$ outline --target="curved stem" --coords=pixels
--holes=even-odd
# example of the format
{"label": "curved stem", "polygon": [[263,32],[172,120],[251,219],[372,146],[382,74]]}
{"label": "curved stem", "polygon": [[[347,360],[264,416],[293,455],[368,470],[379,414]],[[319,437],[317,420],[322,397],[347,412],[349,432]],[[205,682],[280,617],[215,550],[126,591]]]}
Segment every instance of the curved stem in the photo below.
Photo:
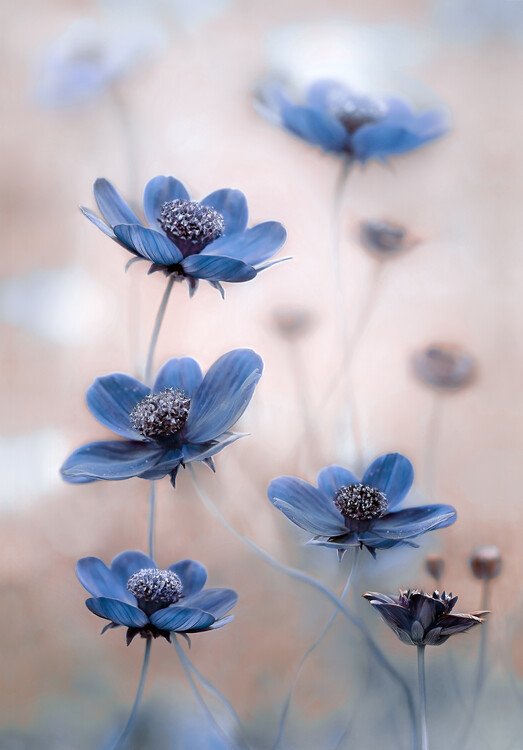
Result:
{"label": "curved stem", "polygon": [[[316,579],[299,570],[286,565],[282,563],[260,547],[253,541],[236,530],[228,521],[197,481],[193,466],[189,464],[188,468],[191,473],[196,492],[203,504],[211,514],[218,518],[224,527],[244,545],[250,549],[273,568],[289,576],[314,588],[325,596],[350,623],[360,631],[376,661],[380,664],[399,685],[404,694],[412,727],[415,731],[415,720],[416,716],[412,694],[407,682],[387,658],[369,633],[365,624],[362,620],[348,610],[336,595],[326,586]],[[414,731],[412,746],[415,747],[415,733]]]}
{"label": "curved stem", "polygon": [[419,727],[420,750],[428,750],[428,740],[426,716],[426,689],[425,666],[425,645],[417,646],[418,666],[418,675],[419,697],[418,711]]}
{"label": "curved stem", "polygon": [[143,694],[146,679],[149,665],[152,641],[152,638],[147,638],[145,646],[143,662],[137,690],[129,718],[123,730],[115,742],[112,746],[112,750],[116,750],[120,748],[124,748],[126,742],[132,732],[137,716]]}
{"label": "curved stem", "polygon": [[150,482],[149,504],[148,527],[148,555],[154,560],[154,534],[156,502],[156,485],[155,481]]}
{"label": "curved stem", "polygon": [[335,184],[332,207],[332,234],[331,255],[332,269],[336,293],[336,306],[344,349],[347,342],[347,327],[346,314],[344,300],[344,291],[341,271],[340,252],[341,226],[341,219],[345,189],[350,170],[353,161],[350,157],[342,159],[340,170]]}
{"label": "curved stem", "polygon": [[191,688],[195,698],[210,724],[224,741],[228,747],[234,747],[236,746],[220,726],[204,700],[193,677],[192,670],[192,665],[178,641],[175,632],[172,635],[172,642],[178,656],[180,663]]}
{"label": "curved stem", "polygon": [[[293,696],[295,690],[305,664],[308,658],[320,644],[331,628],[340,611],[336,608],[317,638],[308,648],[303,655],[298,665],[285,700],[280,718],[277,736],[271,750],[277,750],[280,746],[285,730],[286,721],[288,717]],[[340,601],[344,600],[348,593],[356,570],[359,557],[359,549],[355,548],[352,562],[347,580],[340,596]]]}
{"label": "curved stem", "polygon": [[155,351],[161,327],[169,299],[176,278],[175,275],[170,275],[158,309],[148,350],[145,371],[145,383],[150,386],[152,383],[152,369]]}

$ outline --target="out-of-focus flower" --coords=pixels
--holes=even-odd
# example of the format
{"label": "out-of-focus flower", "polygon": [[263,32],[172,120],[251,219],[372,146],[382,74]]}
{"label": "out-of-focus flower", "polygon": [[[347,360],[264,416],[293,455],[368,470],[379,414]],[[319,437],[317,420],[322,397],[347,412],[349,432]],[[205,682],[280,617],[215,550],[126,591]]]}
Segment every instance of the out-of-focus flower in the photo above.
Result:
{"label": "out-of-focus flower", "polygon": [[169,474],[174,485],[178,467],[196,461],[203,461],[213,468],[213,456],[243,435],[229,431],[248,406],[263,369],[263,363],[259,355],[248,349],[236,349],[220,357],[203,377],[199,364],[192,358],[171,359],[161,368],[152,389],[129,375],[117,373],[97,378],[86,394],[87,405],[98,421],[125,439],[90,443],[74,451],[67,459],[61,469],[62,477],[69,483],[85,483],[100,480],[122,480],[134,477],[155,480]]}
{"label": "out-of-focus flower", "polygon": [[436,591],[431,595],[419,590],[400,591],[399,597],[393,597],[373,592],[362,594],[378,612],[386,623],[396,634],[401,641],[409,645],[422,646],[443,644],[450,636],[464,632],[483,622],[482,617],[488,612],[476,612],[469,614],[457,614],[452,611],[459,597]]}
{"label": "out-of-focus flower", "polygon": [[315,536],[308,543],[336,549],[340,558],[350,546],[365,546],[374,556],[376,550],[390,548],[400,545],[418,546],[411,540],[429,531],[447,527],[456,521],[456,510],[450,505],[430,505],[394,510],[406,496],[413,482],[413,469],[409,460],[397,453],[380,456],[367,469],[361,480],[348,470],[339,466],[329,466],[320,471],[317,478],[318,488],[297,477],[284,476],[274,479],[267,488],[270,502],[294,523]]}
{"label": "out-of-focus flower", "polygon": [[296,104],[289,97],[283,85],[276,82],[266,82],[259,87],[256,102],[258,110],[271,121],[306,141],[327,151],[342,154],[349,158],[364,162],[373,159],[384,160],[390,156],[405,153],[421,146],[443,135],[448,130],[443,113],[438,110],[433,110],[417,113],[403,100],[396,98],[375,99],[353,92],[338,81],[321,80],[312,84],[306,91],[304,104]]}
{"label": "out-of-focus flower", "polygon": [[100,94],[141,63],[148,56],[154,54],[163,43],[163,34],[157,26],[150,23],[136,23],[128,13],[126,18],[119,18],[117,23],[107,20],[103,25],[89,19],[78,20],[50,45],[38,66],[36,88],[36,97],[41,104],[51,107],[64,107],[76,105]]}
{"label": "out-of-focus flower", "polygon": [[435,554],[431,554],[426,557],[425,564],[426,569],[431,576],[438,582],[440,581],[443,575],[444,570],[445,566],[445,562],[442,556]]}
{"label": "out-of-focus flower", "polygon": [[376,220],[362,220],[359,225],[359,239],[364,248],[383,259],[389,258],[403,251],[410,249],[419,243],[419,239],[411,234],[405,226],[385,219],[380,219]]}
{"label": "out-of-focus flower", "polygon": [[126,203],[111,183],[104,179],[97,179],[94,185],[94,195],[103,220],[86,208],[81,208],[84,215],[107,235],[134,255],[151,263],[149,272],[160,271],[188,282],[191,294],[196,290],[200,278],[206,280],[223,294],[220,282],[239,282],[251,280],[261,271],[279,261],[267,262],[285,242],[287,232],[279,222],[268,221],[247,229],[248,213],[247,201],[243,193],[233,189],[219,189],[198,202],[192,201],[184,185],[173,177],[158,176],[149,181],[144,191],[144,211],[148,226],[144,224]]}
{"label": "out-of-focus flower", "polygon": [[479,579],[488,580],[495,578],[501,573],[502,567],[502,558],[500,550],[496,546],[490,545],[483,545],[475,548],[472,553],[470,559],[470,565],[474,576]]}
{"label": "out-of-focus flower", "polygon": [[282,307],[274,310],[272,315],[274,327],[281,337],[293,341],[303,337],[310,331],[314,324],[314,318],[312,312],[308,309],[301,307]]}
{"label": "out-of-focus flower", "polygon": [[201,563],[188,559],[173,564],[166,569],[159,569],[153,559],[138,551],[126,551],[116,556],[108,568],[100,558],[86,557],[78,561],[76,569],[78,580],[93,597],[86,600],[87,608],[96,615],[110,621],[101,632],[122,626],[127,627],[127,640],[128,646],[136,635],[146,638],[163,637],[170,641],[171,633],[193,633],[217,629],[231,621],[234,616],[225,616],[235,606],[238,596],[233,590],[222,588],[204,589],[207,578],[207,571]]}
{"label": "out-of-focus flower", "polygon": [[456,391],[464,388],[472,382],[476,374],[476,364],[474,358],[460,347],[456,345],[446,344],[433,344],[415,353],[412,359],[412,363],[415,374],[424,384],[432,388],[445,391]]}

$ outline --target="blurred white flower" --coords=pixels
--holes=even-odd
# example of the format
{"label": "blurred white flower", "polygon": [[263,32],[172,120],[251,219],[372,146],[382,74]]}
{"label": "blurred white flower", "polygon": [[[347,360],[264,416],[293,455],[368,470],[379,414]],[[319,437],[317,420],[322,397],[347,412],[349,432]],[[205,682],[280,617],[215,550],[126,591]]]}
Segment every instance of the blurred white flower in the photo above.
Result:
{"label": "blurred white flower", "polygon": [[134,12],[141,13],[147,12],[152,15],[156,15],[161,18],[170,17],[179,26],[187,31],[192,31],[220,16],[231,5],[230,0],[101,0],[103,6],[113,11],[120,12],[127,12],[132,8]]}

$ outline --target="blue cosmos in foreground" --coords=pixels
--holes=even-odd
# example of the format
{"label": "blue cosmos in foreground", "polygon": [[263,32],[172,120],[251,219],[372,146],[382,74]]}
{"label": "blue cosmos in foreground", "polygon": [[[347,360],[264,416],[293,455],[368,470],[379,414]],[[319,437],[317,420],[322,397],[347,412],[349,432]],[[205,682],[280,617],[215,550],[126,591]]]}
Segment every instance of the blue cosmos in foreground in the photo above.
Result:
{"label": "blue cosmos in foreground", "polygon": [[158,568],[154,560],[141,552],[132,550],[123,552],[116,556],[108,568],[100,558],[86,557],[78,561],[76,571],[79,581],[92,596],[86,600],[86,605],[90,611],[99,617],[110,621],[101,632],[122,626],[127,628],[127,645],[139,634],[142,638],[156,638],[161,636],[170,642],[172,633],[187,634],[218,629],[232,621],[233,617],[226,614],[237,604],[237,595],[232,589],[220,588],[204,589],[207,578],[206,568],[199,562],[188,559],[174,563],[164,570]]}
{"label": "blue cosmos in foreground", "polygon": [[253,350],[238,349],[225,354],[217,360],[203,377],[199,364],[190,357],[170,359],[160,370],[152,389],[129,375],[117,373],[97,378],[87,392],[87,405],[98,421],[124,439],[89,443],[74,451],[61,468],[62,477],[69,483],[84,483],[100,480],[122,480],[135,477],[151,480],[159,479],[169,474],[174,485],[178,467],[196,461],[203,461],[213,468],[213,456],[243,435],[229,431],[248,406],[263,370],[263,361]]}
{"label": "blue cosmos in foreground", "polygon": [[271,503],[295,524],[314,535],[309,544],[337,549],[340,560],[347,548],[355,546],[365,547],[374,555],[377,550],[403,545],[418,546],[411,540],[429,531],[447,527],[456,521],[456,510],[450,505],[427,505],[395,510],[407,494],[413,482],[413,469],[409,460],[399,453],[382,455],[372,462],[360,480],[350,471],[339,466],[329,466],[320,471],[317,479],[318,488],[297,477],[284,476],[274,479],[268,487],[268,496]]}
{"label": "blue cosmos in foreground", "polygon": [[437,109],[417,113],[403,100],[396,98],[375,99],[355,93],[339,82],[331,80],[318,80],[307,89],[304,104],[296,104],[288,96],[283,85],[273,82],[264,83],[258,91],[257,108],[269,120],[313,145],[318,146],[327,152],[343,154],[352,159],[363,162],[373,159],[382,160],[414,150],[443,135],[448,129],[443,113]]}
{"label": "blue cosmos in foreground", "polygon": [[254,278],[259,272],[280,261],[268,261],[286,240],[286,231],[279,222],[268,221],[247,229],[248,215],[247,201],[243,193],[234,189],[219,189],[198,202],[192,200],[183,184],[173,177],[157,176],[146,184],[143,201],[146,224],[142,221],[126,203],[111,183],[104,179],[97,179],[94,185],[94,194],[102,219],[87,208],[81,209],[85,216],[108,236],[136,257],[151,262],[149,272],[161,271],[180,280],[187,280],[191,295],[196,291],[200,279],[207,281],[223,294],[221,282],[239,283]]}

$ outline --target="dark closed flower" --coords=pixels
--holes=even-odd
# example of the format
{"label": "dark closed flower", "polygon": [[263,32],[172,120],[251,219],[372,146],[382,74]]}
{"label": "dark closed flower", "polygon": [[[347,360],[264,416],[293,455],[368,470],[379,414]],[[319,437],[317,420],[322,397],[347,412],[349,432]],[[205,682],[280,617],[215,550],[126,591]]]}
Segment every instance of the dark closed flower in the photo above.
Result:
{"label": "dark closed flower", "polygon": [[189,559],[178,562],[165,569],[158,568],[154,560],[140,551],[126,551],[116,556],[108,568],[102,560],[95,557],[86,557],[78,561],[76,568],[78,580],[93,597],[86,600],[86,605],[92,613],[110,622],[101,632],[122,626],[127,627],[127,641],[128,645],[136,635],[146,638],[165,637],[169,642],[171,633],[192,633],[218,629],[234,619],[226,614],[235,606],[238,596],[233,590],[222,588],[204,589],[208,573],[201,563]]}
{"label": "dark closed flower", "polygon": [[456,510],[450,505],[428,505],[395,510],[407,494],[413,482],[413,471],[410,460],[397,453],[380,456],[368,468],[361,479],[345,468],[338,466],[330,466],[321,470],[317,478],[318,488],[297,477],[285,476],[274,479],[267,488],[270,502],[294,523],[314,535],[308,543],[337,549],[340,556],[350,546],[365,546],[373,555],[377,549],[385,549],[401,545],[418,546],[411,540],[429,531],[450,526],[456,519]]}
{"label": "dark closed flower", "polygon": [[236,349],[220,357],[203,377],[199,364],[190,357],[169,360],[160,370],[152,389],[125,373],[115,373],[96,379],[87,392],[87,405],[97,420],[124,439],[90,443],[74,451],[61,468],[62,477],[69,483],[84,483],[100,480],[123,480],[133,477],[154,480],[170,474],[173,484],[178,468],[194,461],[203,461],[213,467],[213,456],[243,435],[230,431],[249,404],[263,369],[263,361],[253,350]]}
{"label": "dark closed flower", "polygon": [[501,573],[502,567],[502,558],[500,550],[496,546],[490,545],[482,545],[474,549],[470,558],[470,565],[473,573],[476,578],[484,580],[489,580],[495,578]]}
{"label": "dark closed flower", "polygon": [[426,569],[431,576],[438,582],[442,578],[445,566],[445,562],[442,556],[435,554],[431,554],[426,557],[425,564]]}
{"label": "dark closed flower", "polygon": [[196,289],[201,278],[224,293],[220,282],[239,282],[251,280],[261,271],[278,262],[269,260],[285,242],[286,232],[280,223],[273,221],[264,222],[247,229],[248,215],[247,201],[243,193],[233,189],[219,189],[199,201],[192,200],[183,184],[173,177],[157,176],[149,181],[145,188],[143,203],[146,222],[142,221],[127,204],[111,183],[104,179],[97,179],[94,185],[94,194],[102,219],[88,208],[81,208],[84,215],[104,233],[135,256],[151,263],[149,272],[160,271],[188,282],[191,295]]}
{"label": "dark closed flower", "polygon": [[476,612],[469,614],[457,614],[452,611],[459,597],[434,591],[432,595],[418,590],[401,590],[398,598],[379,593],[368,592],[363,595],[377,611],[386,623],[396,634],[401,641],[409,645],[422,646],[443,644],[450,636],[464,632],[483,622],[482,618],[487,612]]}
{"label": "dark closed flower", "polygon": [[412,361],[414,371],[416,375],[423,383],[431,388],[444,391],[455,391],[463,389],[472,382],[476,374],[476,364],[474,358],[460,347],[456,345],[446,344],[433,344],[414,354]]}
{"label": "dark closed flower", "polygon": [[405,226],[385,219],[369,220],[362,220],[359,225],[359,236],[361,244],[370,252],[384,259],[395,255],[411,248],[418,244],[419,240],[411,234]]}

